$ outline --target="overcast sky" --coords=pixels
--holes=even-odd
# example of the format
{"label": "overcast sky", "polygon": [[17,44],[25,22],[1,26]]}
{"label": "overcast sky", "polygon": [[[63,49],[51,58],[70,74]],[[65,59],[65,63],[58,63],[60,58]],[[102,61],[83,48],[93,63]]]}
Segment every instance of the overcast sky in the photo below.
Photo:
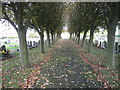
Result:
{"label": "overcast sky", "polygon": [[[0,37],[6,37],[4,36],[13,37],[17,37],[18,36],[16,31],[13,27],[13,26],[8,23],[9,22],[2,23],[0,20]],[[117,27],[116,35],[118,35],[118,29]],[[65,31],[66,29],[67,31],[67,27],[63,27]],[[29,34],[29,29],[28,32]]]}
{"label": "overcast sky", "polygon": [[0,20],[0,37],[8,36],[11,37],[9,36],[13,36],[17,37],[18,36],[16,31],[8,22],[2,23]]}

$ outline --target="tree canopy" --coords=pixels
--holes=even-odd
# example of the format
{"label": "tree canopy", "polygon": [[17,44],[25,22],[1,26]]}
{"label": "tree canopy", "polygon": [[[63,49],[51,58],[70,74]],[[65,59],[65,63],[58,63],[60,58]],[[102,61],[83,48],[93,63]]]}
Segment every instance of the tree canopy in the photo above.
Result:
{"label": "tree canopy", "polygon": [[68,30],[71,36],[74,35],[75,35],[76,40],[79,45],[80,37],[80,33],[83,32],[84,32],[84,34],[82,42],[84,43],[85,38],[88,31],[90,31],[90,37],[88,47],[88,51],[89,53],[93,53],[93,42],[95,29],[96,31],[98,27],[106,28],[108,33],[108,60],[109,58],[108,63],[109,63],[111,67],[113,62],[114,64],[114,51],[115,33],[117,24],[119,27],[118,21],[120,21],[120,12],[119,14],[120,7],[120,3],[116,2],[88,2],[90,3],[84,2],[67,3],[57,2],[48,2],[50,3],[44,2],[2,2],[2,9],[3,17],[2,19],[6,20],[14,27],[17,32],[19,37],[20,47],[21,66],[24,67],[28,67],[29,65],[29,59],[26,40],[26,33],[29,27],[34,29],[38,32],[40,36],[41,46],[42,53],[44,53],[44,31],[48,32],[47,33],[48,44],[50,48],[51,47],[50,40],[50,35],[52,39],[52,42],[54,45],[54,41],[53,39],[56,38],[56,34],[61,34],[62,30],[61,28],[62,28],[63,23],[67,23],[68,27]]}

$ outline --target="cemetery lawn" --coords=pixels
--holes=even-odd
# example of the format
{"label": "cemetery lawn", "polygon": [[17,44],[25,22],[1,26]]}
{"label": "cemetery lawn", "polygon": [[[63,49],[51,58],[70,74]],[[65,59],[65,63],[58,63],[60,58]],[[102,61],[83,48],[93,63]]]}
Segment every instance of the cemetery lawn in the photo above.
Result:
{"label": "cemetery lawn", "polygon": [[[11,47],[6,47],[6,48],[11,50],[12,49],[19,49],[18,44],[19,43],[13,43],[9,44],[3,44],[6,46],[11,45]],[[16,44],[16,48],[15,46]]]}
{"label": "cemetery lawn", "polygon": [[29,49],[29,54],[30,64],[30,68],[26,69],[20,69],[19,66],[19,58],[20,60],[19,56],[19,52],[16,51],[12,52],[13,57],[4,61],[2,61],[2,81],[3,87],[8,88],[6,87],[11,88],[9,87],[14,88],[19,88],[20,84],[23,83],[32,71],[34,69],[33,66],[33,65],[37,65],[39,63],[43,61],[46,55],[52,48],[48,48],[46,44],[45,46],[46,54],[41,54],[40,52],[40,48],[38,47],[31,49]]}
{"label": "cemetery lawn", "polygon": [[[94,52],[92,55],[87,53],[87,47],[84,47],[84,48],[79,45],[75,44],[72,40],[58,40],[58,41],[52,48],[48,48],[46,44],[45,47],[46,54],[40,54],[39,47],[35,48],[29,50],[30,64],[31,64],[30,68],[26,69],[20,69],[19,66],[19,53],[17,52],[14,53],[14,57],[9,59],[2,62],[2,83],[4,88],[8,87],[8,88],[12,87],[13,88],[17,88],[22,87],[22,88],[26,87],[43,88],[56,88],[54,87],[63,88],[72,87],[83,88],[87,87],[89,88],[94,87],[92,88],[104,87],[105,82],[103,81],[107,81],[111,87],[115,87],[115,89],[118,85],[118,71],[116,70],[111,70],[107,68],[107,64],[105,63],[106,57],[105,58],[106,52],[104,49],[94,48]],[[91,65],[95,65],[100,66],[98,65],[106,66],[100,69],[99,70],[100,73],[101,71],[103,76],[98,79],[98,75],[100,74],[94,71],[98,69],[91,66]],[[84,59],[87,59],[92,63],[90,66],[88,62],[84,62]],[[102,77],[106,76],[104,77],[107,77],[102,80]],[[86,55],[84,57],[80,56],[82,55]]]}
{"label": "cemetery lawn", "polygon": [[7,49],[18,49],[18,47],[7,47]]}
{"label": "cemetery lawn", "polygon": [[[114,70],[107,68],[109,67],[107,63],[106,64],[106,59],[107,51],[103,49],[95,47],[93,47],[93,54],[89,54],[85,52],[87,52],[87,46],[84,47],[84,48],[79,45],[78,47],[81,49],[77,50],[81,53],[85,53],[86,58],[94,65],[95,65],[99,66],[97,68],[100,66],[101,67],[103,67],[99,69],[99,72],[102,72],[102,75],[105,76],[105,77],[107,81],[108,83],[109,81],[109,85],[112,87],[118,87],[119,83],[118,79],[119,79],[118,73],[119,75],[119,70],[116,68],[117,69],[112,69]],[[116,63],[115,64],[117,68],[118,67],[118,54],[115,54]]]}
{"label": "cemetery lawn", "polygon": [[9,44],[3,44],[6,45],[18,45],[18,43],[11,43]]}

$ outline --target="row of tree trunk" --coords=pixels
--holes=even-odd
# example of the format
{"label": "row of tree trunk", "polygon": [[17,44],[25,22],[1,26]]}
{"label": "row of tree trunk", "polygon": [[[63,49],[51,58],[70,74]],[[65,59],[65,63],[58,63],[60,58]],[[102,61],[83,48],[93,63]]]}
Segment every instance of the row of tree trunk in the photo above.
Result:
{"label": "row of tree trunk", "polygon": [[[111,23],[109,23],[108,28],[107,32],[108,30],[108,36],[107,34],[108,38],[107,36],[108,39],[107,54],[106,58],[107,56],[107,61],[106,62],[110,68],[115,68],[115,51],[114,53],[115,47],[115,35],[116,27],[118,22],[118,18],[114,18],[116,19],[113,19]],[[93,44],[94,34],[95,28],[91,28],[90,33],[90,37],[88,45],[88,53],[91,53],[92,55],[93,51]],[[72,36],[74,37],[74,39],[77,43],[78,44],[79,44],[80,38],[80,33],[75,33],[75,35],[73,35],[71,33],[70,38],[71,40]],[[86,45],[85,44],[85,41],[86,35],[88,31],[89,30],[85,30],[84,32],[83,39],[81,45],[82,46]]]}

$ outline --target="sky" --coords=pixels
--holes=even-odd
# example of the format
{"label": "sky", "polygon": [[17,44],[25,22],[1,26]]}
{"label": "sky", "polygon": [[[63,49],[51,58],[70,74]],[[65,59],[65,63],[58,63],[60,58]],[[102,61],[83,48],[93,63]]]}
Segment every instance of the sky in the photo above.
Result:
{"label": "sky", "polygon": [[[7,37],[5,36],[12,37],[18,37],[18,35],[16,31],[13,27],[14,26],[10,25],[11,24],[7,22],[3,23],[0,21],[0,37]],[[31,33],[33,30],[29,31],[31,30],[28,30],[27,33]],[[29,34],[27,34],[27,35],[28,35]]]}
{"label": "sky", "polygon": [[[0,37],[6,37],[4,36],[13,37],[18,37],[16,30],[14,29],[12,25],[11,26],[8,22],[2,23],[0,20]],[[62,37],[66,38],[65,37],[65,35],[67,39],[69,36],[69,34],[67,33],[63,34],[62,33]],[[63,29],[66,30],[67,30],[67,26],[63,26]],[[117,27],[116,35],[118,35],[118,29]],[[32,32],[28,30],[27,33],[28,33]],[[119,29],[119,31],[120,31],[120,30]],[[119,32],[119,34],[120,34],[120,33]]]}
{"label": "sky", "polygon": [[[18,37],[16,30],[13,27],[12,25],[10,25],[8,22],[3,23],[0,21],[0,37],[6,37],[7,35],[8,37]],[[62,36],[63,38],[66,38],[66,35],[67,35],[67,38],[68,38],[69,34],[68,33],[62,34]],[[67,30],[67,27],[65,26],[63,27],[64,30]],[[27,33],[31,33],[32,31],[29,31],[28,29]],[[67,34],[65,35],[65,34]]]}
{"label": "sky", "polygon": [[11,36],[17,37],[18,36],[16,30],[12,27],[14,26],[11,26],[8,22],[4,23],[3,24],[0,20],[0,37],[6,37],[4,36],[13,37]]}

